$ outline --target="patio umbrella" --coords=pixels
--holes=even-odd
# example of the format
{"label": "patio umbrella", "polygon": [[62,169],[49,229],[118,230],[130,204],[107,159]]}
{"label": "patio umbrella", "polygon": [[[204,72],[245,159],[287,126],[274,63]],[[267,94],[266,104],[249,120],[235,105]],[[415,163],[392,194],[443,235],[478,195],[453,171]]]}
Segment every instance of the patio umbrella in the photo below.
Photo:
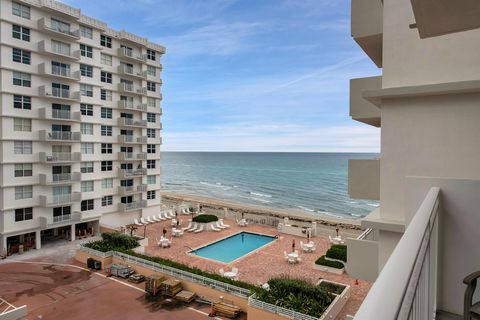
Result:
{"label": "patio umbrella", "polygon": [[176,223],[177,227],[178,227],[180,223],[179,224],[179,220],[177,220]]}
{"label": "patio umbrella", "polygon": [[292,240],[292,252],[295,252],[295,240]]}
{"label": "patio umbrella", "polygon": [[164,226],[162,233],[163,231],[163,235],[165,238],[167,231]]}

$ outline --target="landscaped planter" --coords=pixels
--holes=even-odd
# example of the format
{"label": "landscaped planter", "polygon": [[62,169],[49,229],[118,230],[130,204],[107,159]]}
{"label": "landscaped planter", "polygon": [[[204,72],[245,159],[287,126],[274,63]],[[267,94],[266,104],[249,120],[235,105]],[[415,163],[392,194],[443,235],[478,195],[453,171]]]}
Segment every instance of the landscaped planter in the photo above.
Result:
{"label": "landscaped planter", "polygon": [[342,287],[344,288],[342,292],[337,294],[338,293],[333,293],[336,297],[324,313],[320,319],[335,319],[346,303],[350,297],[351,291],[351,286],[343,284],[323,279],[322,279],[316,284],[321,286],[321,283],[327,283]]}
{"label": "landscaped planter", "polygon": [[338,259],[328,258],[330,257],[326,256],[325,257],[326,260],[339,262],[343,264],[346,264],[346,262],[342,260]]}
{"label": "landscaped planter", "polygon": [[319,265],[315,263],[314,262],[313,267],[314,269],[326,272],[328,272],[340,275],[344,273],[345,272],[345,268],[344,267],[340,269],[327,266],[321,265]]}

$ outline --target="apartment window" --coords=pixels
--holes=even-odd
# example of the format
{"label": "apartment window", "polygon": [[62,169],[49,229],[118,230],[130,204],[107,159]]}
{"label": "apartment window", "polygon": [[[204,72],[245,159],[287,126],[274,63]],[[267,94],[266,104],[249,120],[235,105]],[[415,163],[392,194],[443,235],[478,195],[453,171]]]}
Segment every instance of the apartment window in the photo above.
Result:
{"label": "apartment window", "polygon": [[81,201],[81,211],[86,211],[95,209],[94,208],[94,199],[88,199],[90,200],[85,200]]}
{"label": "apartment window", "polygon": [[14,131],[18,131],[31,132],[32,130],[32,123],[31,119],[19,118],[14,118]]}
{"label": "apartment window", "polygon": [[155,129],[151,128],[147,128],[147,137],[150,138],[156,138],[156,133]]}
{"label": "apartment window", "polygon": [[155,61],[156,59],[156,52],[152,50],[148,49],[147,50],[147,58],[150,60]]}
{"label": "apartment window", "polygon": [[110,101],[112,101],[112,91],[104,89],[101,89],[101,100]]}
{"label": "apartment window", "polygon": [[106,195],[108,196],[103,196],[102,199],[102,206],[109,206],[113,204],[113,196],[111,195]]}
{"label": "apartment window", "polygon": [[70,65],[68,64],[63,63],[55,61],[52,61],[51,64],[52,70],[52,74],[59,75],[66,77],[70,77]]}
{"label": "apartment window", "polygon": [[147,169],[155,169],[156,167],[156,160],[147,160]]}
{"label": "apartment window", "polygon": [[21,72],[13,71],[13,85],[27,87],[31,87],[31,76],[30,74]]}
{"label": "apartment window", "polygon": [[84,154],[93,154],[94,152],[94,147],[93,143],[81,143],[81,153]]}
{"label": "apartment window", "polygon": [[32,176],[33,172],[31,163],[18,163],[16,164],[15,165],[15,169],[14,176],[17,177],[27,177]]}
{"label": "apartment window", "polygon": [[148,97],[147,100],[147,106],[150,107],[156,108],[156,99],[151,97]]}
{"label": "apartment window", "polygon": [[103,71],[101,73],[101,82],[110,83],[111,85],[112,81],[112,73],[107,72]]}
{"label": "apartment window", "polygon": [[85,45],[86,44],[80,44],[80,48],[81,56],[84,56],[89,58],[93,58],[93,47]]}
{"label": "apartment window", "polygon": [[88,116],[93,116],[93,105],[89,104],[80,104],[80,109],[81,115]]}
{"label": "apartment window", "polygon": [[18,95],[14,95],[13,100],[14,104],[14,108],[21,109],[31,110],[31,97],[27,96]]}
{"label": "apartment window", "polygon": [[101,128],[101,135],[104,136],[112,136],[112,126],[110,126],[102,125]]}
{"label": "apartment window", "polygon": [[14,154],[32,154],[32,141],[15,141],[14,144]]}
{"label": "apartment window", "polygon": [[112,56],[105,54],[101,53],[101,64],[105,65],[112,66]]}
{"label": "apartment window", "polygon": [[30,29],[22,26],[16,25],[12,25],[12,36],[13,38],[23,40],[29,42],[30,40]]}
{"label": "apartment window", "polygon": [[100,45],[108,48],[112,48],[112,41],[111,37],[105,36],[106,35],[101,35],[100,41]]}
{"label": "apartment window", "polygon": [[84,84],[80,84],[80,93],[82,96],[93,97],[93,86],[91,85]]}
{"label": "apartment window", "polygon": [[148,81],[147,82],[147,90],[150,91],[155,92],[156,90],[156,84],[154,82]]}
{"label": "apartment window", "polygon": [[33,188],[30,184],[30,186],[19,186],[15,187],[15,200],[24,199],[29,199],[33,198]]}
{"label": "apartment window", "polygon": [[147,178],[147,184],[156,184],[156,176],[154,175],[148,175]]}
{"label": "apartment window", "polygon": [[33,218],[33,208],[31,207],[27,208],[25,208],[15,209],[15,222],[23,221],[28,220],[32,220]]}
{"label": "apartment window", "polygon": [[151,200],[156,198],[156,190],[149,190],[151,191],[147,191],[147,200]]}
{"label": "apartment window", "polygon": [[50,19],[51,23],[51,28],[55,30],[63,33],[70,34],[70,24],[64,22],[53,18]]}
{"label": "apartment window", "polygon": [[156,145],[154,144],[147,144],[147,153],[152,154],[152,153],[156,153]]}
{"label": "apartment window", "polygon": [[88,65],[82,64],[80,64],[81,77],[82,76],[84,76],[92,78],[93,76],[93,67]]}
{"label": "apartment window", "polygon": [[16,48],[12,48],[12,60],[15,62],[26,64],[30,65],[31,59],[31,52],[26,50]]}
{"label": "apartment window", "polygon": [[102,107],[101,110],[101,118],[112,119],[112,109],[110,108]]}
{"label": "apartment window", "polygon": [[93,135],[93,124],[89,123],[82,123],[81,122],[80,127],[81,134],[86,135]]}
{"label": "apartment window", "polygon": [[110,143],[102,143],[101,146],[101,153],[104,154],[112,154],[112,144]]}
{"label": "apartment window", "polygon": [[156,68],[153,66],[149,66],[151,65],[147,66],[147,74],[154,77],[156,76]]}
{"label": "apartment window", "polygon": [[156,122],[156,115],[153,113],[147,113],[147,122],[154,123]]}
{"label": "apartment window", "polygon": [[102,180],[102,189],[109,189],[113,188],[113,179],[111,178],[106,178]]}
{"label": "apartment window", "polygon": [[51,40],[51,48],[53,52],[64,55],[70,56],[71,49],[70,44],[54,40]]}
{"label": "apartment window", "polygon": [[94,182],[93,180],[91,181],[82,181],[81,184],[81,192],[93,192],[94,190]]}
{"label": "apartment window", "polygon": [[81,173],[93,173],[94,171],[94,166],[93,162],[81,162],[80,167],[81,165],[80,169]]}
{"label": "apartment window", "polygon": [[113,169],[112,161],[102,161],[101,164],[101,171],[112,171]]}
{"label": "apartment window", "polygon": [[80,31],[81,37],[87,38],[89,39],[93,39],[93,29],[89,27],[81,25],[80,26]]}
{"label": "apartment window", "polygon": [[19,17],[27,19],[30,19],[30,7],[19,3],[14,1],[12,3],[12,14]]}

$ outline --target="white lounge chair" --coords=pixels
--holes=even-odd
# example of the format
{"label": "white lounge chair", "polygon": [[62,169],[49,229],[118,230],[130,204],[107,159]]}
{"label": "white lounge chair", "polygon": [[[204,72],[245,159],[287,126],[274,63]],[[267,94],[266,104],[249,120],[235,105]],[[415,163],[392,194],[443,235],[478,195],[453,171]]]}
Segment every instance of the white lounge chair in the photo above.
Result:
{"label": "white lounge chair", "polygon": [[188,210],[187,208],[183,208],[181,211],[182,214],[187,215],[191,215],[191,214]]}
{"label": "white lounge chair", "polygon": [[225,273],[223,268],[221,268],[219,269],[219,273],[222,277],[224,274]]}
{"label": "white lounge chair", "polygon": [[238,278],[239,271],[238,268],[232,268],[233,277],[231,277],[235,280],[239,279]]}
{"label": "white lounge chair", "polygon": [[156,216],[159,221],[164,221],[167,219],[163,217],[162,213],[161,213]]}
{"label": "white lounge chair", "polygon": [[214,226],[216,225],[213,223],[212,222],[210,226],[211,230],[218,232],[222,230],[221,229]]}
{"label": "white lounge chair", "polygon": [[159,219],[157,215],[155,215],[150,218],[155,222],[159,222],[163,221]]}
{"label": "white lounge chair", "polygon": [[195,231],[197,229],[198,225],[196,222],[193,222],[193,223],[192,227],[185,231],[191,232]]}
{"label": "white lounge chair", "polygon": [[187,227],[181,229],[183,230],[184,230],[184,231],[189,229],[192,228],[192,221],[190,221]]}
{"label": "white lounge chair", "polygon": [[138,226],[143,226],[143,224],[139,222],[137,218],[134,219],[134,224]]}
{"label": "white lounge chair", "polygon": [[204,226],[202,223],[198,229],[193,232],[197,233],[202,232],[204,230]]}
{"label": "white lounge chair", "polygon": [[175,215],[172,210],[169,210],[166,214],[166,218],[169,219],[171,219],[175,217]]}
{"label": "white lounge chair", "polygon": [[176,219],[172,219],[171,222],[171,226],[176,226],[177,220]]}
{"label": "white lounge chair", "polygon": [[221,229],[226,229],[227,227],[221,225],[220,222],[221,221],[216,221],[218,222],[214,223],[214,227]]}
{"label": "white lounge chair", "polygon": [[295,264],[297,263],[297,259],[293,257],[287,256],[287,260],[289,264]]}
{"label": "white lounge chair", "polygon": [[145,225],[148,225],[150,223],[148,222],[142,217],[141,216],[140,221],[141,223]]}
{"label": "white lounge chair", "polygon": [[157,221],[152,220],[150,216],[149,215],[146,219],[147,222],[150,223],[154,223]]}
{"label": "white lounge chair", "polygon": [[224,219],[221,219],[217,222],[219,222],[219,226],[220,225],[225,228],[227,228],[231,226],[226,224],[225,224],[223,220]]}

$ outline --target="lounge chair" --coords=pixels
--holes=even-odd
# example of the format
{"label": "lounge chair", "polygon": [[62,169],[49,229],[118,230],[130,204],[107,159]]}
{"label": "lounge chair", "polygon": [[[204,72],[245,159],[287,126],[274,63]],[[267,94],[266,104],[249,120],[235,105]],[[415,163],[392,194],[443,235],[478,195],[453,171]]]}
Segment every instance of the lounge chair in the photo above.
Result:
{"label": "lounge chair", "polygon": [[163,217],[162,213],[161,213],[156,216],[159,221],[164,221],[167,219]]}
{"label": "lounge chair", "polygon": [[222,230],[221,229],[214,226],[216,225],[213,223],[212,222],[210,226],[211,230],[218,232]]}
{"label": "lounge chair", "polygon": [[204,226],[202,223],[198,229],[193,232],[197,233],[202,232],[204,230]]}
{"label": "lounge chair", "polygon": [[293,257],[288,257],[287,255],[287,260],[289,264],[295,264],[297,263],[297,259]]}
{"label": "lounge chair", "polygon": [[150,223],[148,222],[142,217],[141,216],[140,221],[141,223],[145,225],[148,225]]}
{"label": "lounge chair", "polygon": [[157,215],[155,215],[150,218],[155,222],[159,222],[163,221],[159,219]]}
{"label": "lounge chair", "polygon": [[172,219],[171,222],[171,226],[176,226],[177,222],[177,220],[176,219]]}
{"label": "lounge chair", "polygon": [[191,215],[191,214],[188,210],[187,208],[183,208],[181,211],[182,214],[187,215]]}
{"label": "lounge chair", "polygon": [[217,221],[217,222],[213,224],[215,228],[221,229],[225,229],[227,227],[222,226],[220,223],[220,221]]}
{"label": "lounge chair", "polygon": [[143,224],[139,222],[137,218],[134,219],[134,224],[138,226],[143,226]]}
{"label": "lounge chair", "polygon": [[221,268],[219,269],[219,273],[222,277],[223,276],[225,272],[223,268]]}
{"label": "lounge chair", "polygon": [[175,218],[175,215],[173,211],[171,210],[169,210],[166,215],[167,219],[170,219]]}
{"label": "lounge chair", "polygon": [[190,214],[194,214],[195,212],[195,210],[191,208],[187,208],[187,212]]}
{"label": "lounge chair", "polygon": [[181,229],[184,231],[188,230],[188,229],[192,228],[192,221],[190,221],[187,227]]}
{"label": "lounge chair", "polygon": [[152,220],[150,216],[149,215],[146,219],[147,222],[150,223],[154,223],[157,221]]}
{"label": "lounge chair", "polygon": [[191,232],[195,231],[197,229],[198,225],[198,224],[194,222],[192,226],[192,227],[185,231]]}
{"label": "lounge chair", "polygon": [[231,226],[226,224],[225,224],[223,220],[224,219],[221,219],[217,222],[219,222],[219,225],[224,226],[222,227],[227,228]]}
{"label": "lounge chair", "polygon": [[238,278],[239,271],[238,268],[232,268],[232,273],[234,274],[233,279],[235,280],[239,279]]}

